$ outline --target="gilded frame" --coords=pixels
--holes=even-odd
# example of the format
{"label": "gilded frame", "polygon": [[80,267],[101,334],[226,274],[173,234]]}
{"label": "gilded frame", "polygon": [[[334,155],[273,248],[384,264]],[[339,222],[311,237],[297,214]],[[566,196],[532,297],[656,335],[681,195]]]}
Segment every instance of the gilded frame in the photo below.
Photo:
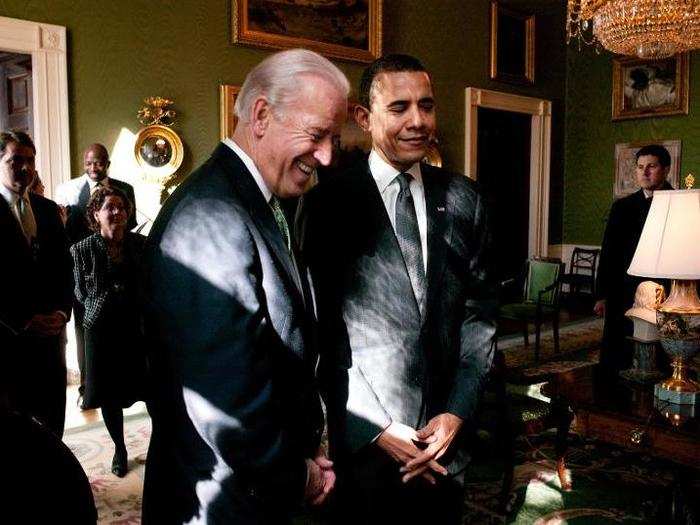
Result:
{"label": "gilded frame", "polygon": [[232,137],[238,120],[234,112],[234,108],[236,100],[241,88],[234,85],[222,84],[220,87],[220,139],[231,138]]}
{"label": "gilded frame", "polygon": [[[290,36],[271,30],[264,30],[254,27],[255,21],[251,21],[251,4],[264,3],[266,0],[231,0],[232,30],[232,42],[236,43],[258,47],[278,49],[295,48],[306,48],[330,57],[351,61],[370,63],[382,54],[382,0],[365,0],[367,7],[367,31],[366,35],[367,45],[361,48],[348,45],[318,41],[310,37]],[[322,9],[307,5],[306,9]]]}
{"label": "gilded frame", "polygon": [[615,199],[620,198],[633,193],[639,189],[639,187],[636,182],[635,171],[636,162],[635,155],[640,148],[647,145],[656,144],[663,146],[669,151],[671,158],[671,163],[667,180],[675,189],[679,188],[682,145],[681,140],[657,140],[655,141],[647,141],[627,143],[619,143],[615,145],[615,177],[613,185],[613,194]]}
{"label": "gilded frame", "polygon": [[[140,130],[137,135],[134,146],[134,155],[137,162],[140,167],[148,176],[158,180],[162,183],[169,177],[177,171],[184,159],[184,151],[183,144],[180,138],[171,128],[161,125],[150,125]],[[167,146],[164,155],[161,162],[146,158],[144,148],[149,140],[155,138],[157,142],[160,138]]]}
{"label": "gilded frame", "polygon": [[[689,53],[685,52],[665,59],[613,58],[612,105],[612,121],[642,118],[689,114]],[[635,80],[635,73],[642,77]],[[644,88],[634,87],[638,83]],[[658,73],[663,71],[663,76]]]}
{"label": "gilded frame", "polygon": [[[490,79],[503,82],[521,84],[534,84],[535,80],[535,15],[522,13],[503,7],[496,1],[492,1],[490,8]],[[508,17],[524,23],[524,40],[522,44],[522,52],[524,53],[523,68],[522,72],[515,73],[499,70],[499,48],[503,47],[503,41],[499,46],[499,26],[501,17]]]}

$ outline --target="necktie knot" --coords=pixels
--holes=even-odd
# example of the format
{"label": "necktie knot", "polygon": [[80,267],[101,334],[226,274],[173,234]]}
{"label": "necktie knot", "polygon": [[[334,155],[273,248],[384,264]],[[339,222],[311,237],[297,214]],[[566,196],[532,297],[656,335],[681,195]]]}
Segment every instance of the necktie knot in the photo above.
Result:
{"label": "necktie knot", "polygon": [[409,189],[410,182],[414,178],[410,174],[405,172],[401,172],[395,177],[400,186],[400,192],[404,192]]}

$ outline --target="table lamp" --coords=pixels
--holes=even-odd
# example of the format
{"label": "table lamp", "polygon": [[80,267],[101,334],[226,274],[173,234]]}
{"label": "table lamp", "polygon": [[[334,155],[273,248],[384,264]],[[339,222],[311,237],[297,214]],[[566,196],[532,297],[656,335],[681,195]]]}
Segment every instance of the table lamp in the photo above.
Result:
{"label": "table lamp", "polygon": [[654,191],[650,209],[628,273],[637,276],[672,280],[671,291],[666,301],[658,307],[656,318],[662,348],[672,358],[673,377],[655,385],[655,394],[660,400],[681,404],[700,405],[700,384],[688,377],[687,363],[700,349],[700,299],[697,293],[697,281],[700,277],[700,189],[691,189],[694,183],[694,176],[688,175],[685,190]]}

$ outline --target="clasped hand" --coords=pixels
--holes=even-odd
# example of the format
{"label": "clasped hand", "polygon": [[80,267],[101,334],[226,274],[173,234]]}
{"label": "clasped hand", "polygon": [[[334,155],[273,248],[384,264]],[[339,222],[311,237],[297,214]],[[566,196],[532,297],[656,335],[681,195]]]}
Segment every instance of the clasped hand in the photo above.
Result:
{"label": "clasped hand", "polygon": [[323,503],[335,486],[336,476],[333,470],[333,462],[328,459],[323,449],[319,448],[315,458],[306,460],[308,477],[305,494],[305,500],[312,505],[319,505]]}
{"label": "clasped hand", "polygon": [[[447,475],[448,471],[437,461],[447,450],[461,427],[463,420],[459,417],[448,413],[444,413],[436,416],[429,421],[425,427],[415,430],[399,423],[393,423],[378,437],[377,444],[398,462],[402,464],[400,471],[404,473],[403,482],[407,482],[415,477],[420,476],[432,484],[436,482],[434,474]],[[422,451],[415,443],[422,443],[428,445]]]}

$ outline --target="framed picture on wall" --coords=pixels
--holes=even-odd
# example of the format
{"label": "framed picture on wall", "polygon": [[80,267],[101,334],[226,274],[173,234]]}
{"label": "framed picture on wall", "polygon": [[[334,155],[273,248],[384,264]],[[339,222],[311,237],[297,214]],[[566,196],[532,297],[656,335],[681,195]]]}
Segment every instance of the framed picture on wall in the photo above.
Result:
{"label": "framed picture on wall", "polygon": [[26,113],[29,108],[29,73],[24,73],[19,75],[15,75],[7,77],[7,93],[8,115],[15,115],[19,113]]}
{"label": "framed picture on wall", "polygon": [[490,79],[499,81],[523,84],[533,84],[535,79],[535,15],[522,13],[501,6],[499,2],[492,1],[490,12]]}
{"label": "framed picture on wall", "polygon": [[658,144],[664,146],[669,152],[671,156],[671,163],[667,180],[674,188],[678,188],[679,182],[681,154],[681,140],[665,140],[663,141],[655,141],[615,144],[615,166],[614,197],[619,198],[633,193],[639,189],[636,179],[636,160],[635,156],[641,147],[652,144]]}
{"label": "framed picture on wall", "polygon": [[330,57],[362,62],[370,62],[381,55],[382,39],[381,15],[382,11],[382,0],[330,0],[320,1],[298,0],[232,0],[232,34],[234,43],[279,49],[290,48],[308,48]]}
{"label": "framed picture on wall", "polygon": [[234,108],[237,96],[240,90],[239,86],[224,84],[220,85],[220,139],[222,140],[228,137],[232,137],[237,123],[237,118],[234,112]]}
{"label": "framed picture on wall", "polygon": [[689,53],[682,53],[668,58],[651,60],[632,58],[613,58],[612,120],[619,120],[684,114],[688,114],[689,86]]}

